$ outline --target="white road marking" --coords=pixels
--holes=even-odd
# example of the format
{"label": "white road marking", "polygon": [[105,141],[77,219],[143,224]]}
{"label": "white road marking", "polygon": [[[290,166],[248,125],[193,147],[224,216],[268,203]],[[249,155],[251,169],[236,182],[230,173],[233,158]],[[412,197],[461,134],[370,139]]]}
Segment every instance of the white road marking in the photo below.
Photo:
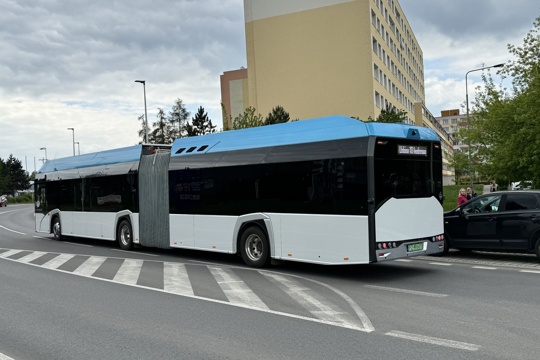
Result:
{"label": "white road marking", "polygon": [[395,288],[379,286],[371,285],[364,285],[364,287],[380,290],[395,292],[405,293],[407,294],[425,296],[442,298],[443,297],[448,297],[448,295],[446,294],[431,293],[427,292],[418,291],[410,290]]}
{"label": "white road marking", "polygon": [[125,259],[112,281],[133,285],[137,283],[142,267],[144,261],[136,259]]}
{"label": "white road marking", "polygon": [[298,303],[311,313],[316,317],[326,322],[337,324],[344,327],[355,328],[362,331],[366,329],[351,321],[352,320],[349,314],[342,311],[333,304],[329,302],[322,301],[318,299],[312,294],[313,292],[310,288],[306,287],[290,278],[275,273],[265,272],[262,274],[278,287],[280,288]]}
{"label": "white road marking", "polygon": [[190,296],[194,296],[193,289],[184,264],[174,263],[170,263],[166,262],[164,265],[164,289],[165,291],[181,295]]}
{"label": "white road marking", "polygon": [[75,270],[73,272],[74,274],[88,277],[92,276],[95,271],[100,267],[107,258],[103,257],[97,257],[93,256],[89,258]]}
{"label": "white road marking", "polygon": [[24,250],[8,250],[8,251],[1,253],[0,252],[0,257],[5,258],[7,258],[11,256],[19,253],[23,251]]}
{"label": "white road marking", "polygon": [[453,265],[449,263],[433,262],[428,263],[432,265],[443,266],[451,266]]}
{"label": "white road marking", "polygon": [[46,252],[35,251],[35,252],[29,254],[23,257],[18,259],[18,261],[24,263],[28,263],[46,254]]}
{"label": "white road marking", "polygon": [[531,273],[540,274],[540,271],[532,270],[520,270],[520,272],[527,273]]}
{"label": "white road marking", "polygon": [[87,244],[83,244],[71,242],[63,241],[63,243],[68,244],[80,246],[87,247],[94,247],[91,245]]}
{"label": "white road marking", "polygon": [[50,269],[55,269],[59,267],[69,260],[73,258],[75,255],[69,254],[60,254],[60,255],[56,257],[41,265],[42,267]]}
{"label": "white road marking", "polygon": [[208,267],[208,268],[231,303],[234,303],[245,306],[249,308],[254,308],[260,310],[269,310],[268,306],[230,269],[226,269],[215,267]]}
{"label": "white road marking", "polygon": [[393,261],[402,262],[411,262],[414,260],[406,259],[396,259]]}
{"label": "white road marking", "polygon": [[0,225],[0,228],[4,229],[11,232],[22,235],[27,235],[27,234],[13,230]]}
{"label": "white road marking", "polygon": [[161,255],[159,255],[153,254],[140,252],[136,251],[137,252],[123,250],[121,249],[110,249],[108,250],[122,252],[133,254],[137,254],[141,255],[152,256],[157,257]]}
{"label": "white road marking", "polygon": [[392,331],[385,334],[386,335],[405,339],[415,341],[437,345],[442,346],[471,351],[476,351],[480,349],[479,345],[438,338],[420,335],[414,334],[398,331]]}
{"label": "white road marking", "polygon": [[472,266],[472,268],[477,269],[492,270],[497,270],[497,268],[495,267],[479,266]]}
{"label": "white road marking", "polygon": [[14,360],[14,359],[2,353],[0,353],[0,360]]}

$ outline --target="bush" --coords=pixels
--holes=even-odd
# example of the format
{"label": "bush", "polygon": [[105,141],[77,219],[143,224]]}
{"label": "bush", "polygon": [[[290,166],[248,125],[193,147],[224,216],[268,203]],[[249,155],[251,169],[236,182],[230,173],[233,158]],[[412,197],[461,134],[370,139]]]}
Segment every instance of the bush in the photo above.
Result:
{"label": "bush", "polygon": [[8,204],[27,203],[33,203],[33,193],[24,193],[20,195],[15,197],[11,196],[8,196]]}

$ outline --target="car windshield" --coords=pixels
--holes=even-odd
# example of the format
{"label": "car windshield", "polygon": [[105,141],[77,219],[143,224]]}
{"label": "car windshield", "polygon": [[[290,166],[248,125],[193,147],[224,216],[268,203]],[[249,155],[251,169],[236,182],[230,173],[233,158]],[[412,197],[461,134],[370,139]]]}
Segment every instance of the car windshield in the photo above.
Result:
{"label": "car windshield", "polygon": [[494,212],[498,211],[501,198],[501,195],[493,195],[489,196],[478,198],[471,201],[462,207],[462,211],[464,214],[479,213],[487,213]]}

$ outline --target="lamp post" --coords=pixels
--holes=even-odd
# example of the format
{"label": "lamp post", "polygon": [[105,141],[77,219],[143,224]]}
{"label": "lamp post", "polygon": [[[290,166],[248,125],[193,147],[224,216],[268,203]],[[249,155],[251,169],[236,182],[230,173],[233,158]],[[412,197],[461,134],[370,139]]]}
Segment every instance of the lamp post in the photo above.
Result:
{"label": "lamp post", "polygon": [[72,130],[73,135],[73,139],[72,143],[73,147],[73,156],[75,156],[75,143],[74,132],[74,128],[67,128],[67,130]]}
{"label": "lamp post", "polygon": [[[469,107],[468,84],[468,74],[472,72],[479,71],[492,68],[499,68],[504,66],[504,63],[500,63],[502,64],[498,64],[479,68],[468,71],[465,76],[466,84],[466,110],[467,124],[467,128],[470,128]],[[472,163],[471,158],[471,145],[469,141],[468,148],[468,155],[470,178],[470,186],[472,190],[473,184],[472,174],[471,167]]]}
{"label": "lamp post", "polygon": [[145,113],[144,132],[145,137],[144,142],[147,143],[148,143],[148,135],[147,131],[148,127],[147,114],[146,95],[145,88],[145,80],[135,80],[135,82],[143,84],[144,99]]}
{"label": "lamp post", "polygon": [[41,147],[40,150],[44,150],[45,151],[45,155],[44,162],[47,161],[47,148],[45,147]]}
{"label": "lamp post", "polygon": [[79,142],[75,142],[75,144],[77,144],[78,151],[78,155],[80,155],[80,143]]}

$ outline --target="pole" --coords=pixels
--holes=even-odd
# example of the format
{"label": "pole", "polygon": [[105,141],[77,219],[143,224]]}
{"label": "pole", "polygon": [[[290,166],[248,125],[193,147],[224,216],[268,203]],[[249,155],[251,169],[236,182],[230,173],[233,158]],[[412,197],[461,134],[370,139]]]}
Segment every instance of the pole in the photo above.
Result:
{"label": "pole", "polygon": [[145,112],[145,116],[144,131],[145,137],[144,142],[147,143],[148,143],[148,125],[147,112],[146,97],[145,84],[145,80],[135,80],[135,82],[141,83],[143,84],[144,102]]}
{"label": "pole", "polygon": [[75,143],[74,132],[74,128],[68,128],[68,130],[72,130],[73,138],[72,142],[73,150],[73,156],[75,156]]}

